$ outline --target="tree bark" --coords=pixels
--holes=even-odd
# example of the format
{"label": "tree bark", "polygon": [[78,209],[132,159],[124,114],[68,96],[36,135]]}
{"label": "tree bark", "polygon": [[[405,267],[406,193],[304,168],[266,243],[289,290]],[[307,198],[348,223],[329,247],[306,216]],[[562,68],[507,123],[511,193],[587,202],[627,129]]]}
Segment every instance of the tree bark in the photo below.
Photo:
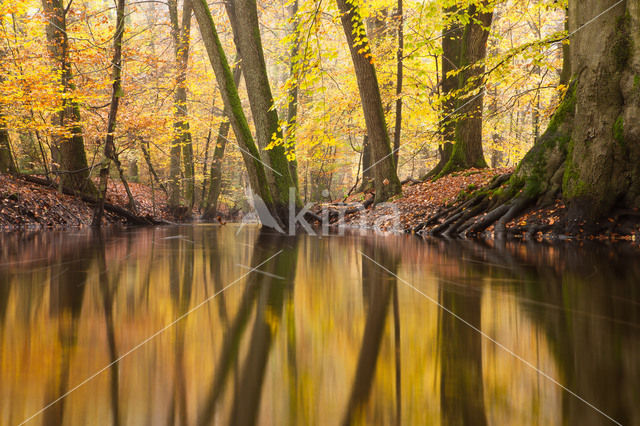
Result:
{"label": "tree bark", "polygon": [[[9,135],[5,116],[3,111],[4,107],[4,103],[0,103],[0,173],[17,173],[17,169],[11,147]],[[6,53],[2,46],[0,49],[0,63],[4,61]],[[0,72],[0,84],[4,82],[4,77]]]}
{"label": "tree bark", "polygon": [[403,0],[398,0],[396,14],[397,35],[398,39],[397,58],[396,83],[395,125],[394,130],[393,149],[395,166],[397,171],[399,165],[399,153],[401,141],[402,117],[402,108],[403,72],[404,38],[404,33],[403,29],[404,25]]}
{"label": "tree bark", "polygon": [[[194,0],[193,7],[200,30],[212,67],[214,71],[225,107],[229,112],[228,118],[242,152],[252,191],[262,200],[273,216],[282,223],[275,210],[275,206],[269,185],[267,181],[265,170],[245,116],[238,93],[228,61],[219,39],[216,28],[209,9],[206,0]],[[260,218],[264,226],[265,221]]]}
{"label": "tree bark", "polygon": [[[262,151],[266,152],[262,159],[272,168],[266,170],[268,181],[271,188],[271,193],[279,216],[287,221],[289,213],[289,201],[301,206],[296,190],[296,200],[289,200],[289,188],[296,188],[295,182],[291,175],[283,141],[283,136],[274,102],[268,77],[260,33],[257,11],[257,5],[255,0],[233,0],[225,4],[233,31],[235,44],[242,59],[242,64],[249,101],[256,132],[257,142]],[[271,143],[278,141],[270,149],[266,149]]]}
{"label": "tree bark", "polygon": [[[481,63],[486,57],[488,35],[494,12],[489,1],[484,0],[478,4],[472,4],[467,8],[453,6],[445,9],[445,13],[453,21],[442,39],[443,55],[443,72],[442,77],[444,97],[443,126],[444,145],[441,150],[441,162],[445,155],[449,157],[437,176],[441,176],[458,170],[487,167],[483,152],[482,141],[482,115],[484,92],[482,75],[486,69]],[[457,15],[471,20],[467,25],[461,25]],[[451,149],[445,144],[451,143]]]}
{"label": "tree bark", "polygon": [[382,202],[394,195],[401,193],[402,188],[398,178],[390,145],[376,71],[371,59],[371,51],[366,36],[363,21],[357,7],[346,0],[336,0],[341,14],[341,21],[351,54],[359,89],[369,140],[371,144],[376,196],[376,202]]}
{"label": "tree bark", "polygon": [[112,95],[107,126],[107,133],[105,142],[103,163],[100,173],[99,198],[94,210],[94,214],[92,222],[93,227],[101,227],[107,190],[110,167],[112,161],[116,164],[129,198],[130,209],[135,213],[136,211],[132,195],[122,173],[122,168],[118,159],[114,139],[119,103],[119,101],[123,94],[121,81],[122,67],[122,43],[125,27],[125,0],[118,0],[116,11],[116,27],[114,37],[114,55],[112,61]]}
{"label": "tree bark", "polygon": [[[221,191],[222,183],[222,162],[228,138],[230,128],[229,111],[225,106],[223,122],[220,125],[218,130],[211,167],[209,189],[206,200],[205,208],[202,217],[205,219],[211,219],[216,215],[218,200]],[[239,87],[242,72],[239,55],[237,55],[235,65],[233,71],[233,78],[235,86]]]}
{"label": "tree bark", "polygon": [[42,0],[43,8],[48,21],[46,27],[47,47],[55,69],[59,72],[61,90],[64,96],[60,110],[53,118],[52,125],[64,130],[64,134],[54,135],[52,157],[59,162],[57,172],[63,185],[78,191],[93,194],[98,193],[90,177],[90,171],[85,152],[79,105],[70,94],[74,89],[69,52],[68,38],[66,26],[66,12],[62,0]]}
{"label": "tree bark", "polygon": [[5,118],[2,112],[2,107],[0,104],[0,173],[10,173],[12,174],[17,173],[17,169],[12,152],[10,142],[8,130],[6,126]]}
{"label": "tree bark", "polygon": [[195,188],[195,175],[192,140],[188,118],[187,99],[187,88],[186,83],[190,43],[190,32],[192,8],[192,0],[184,0],[181,23],[179,23],[177,5],[177,0],[169,0],[168,4],[170,13],[171,30],[174,46],[176,69],[176,78],[175,82],[176,92],[174,98],[174,138],[171,149],[170,172],[171,178],[169,206],[173,208],[179,207],[181,195],[180,172],[180,163],[182,158],[184,177],[184,196],[187,206],[192,208],[195,200],[194,194]]}
{"label": "tree bark", "polygon": [[632,208],[640,207],[640,12],[639,1],[626,1],[601,16],[597,25],[582,26],[593,18],[594,11],[604,11],[615,3],[611,0],[583,0],[569,2],[569,33],[576,31],[571,41],[570,57],[573,78],[577,83],[573,113],[571,131],[563,182],[563,197],[567,200],[573,217],[596,218],[608,213],[616,204]]}
{"label": "tree bark", "polygon": [[[302,61],[298,58],[300,47],[300,33],[299,28],[300,22],[298,16],[299,4],[299,0],[294,0],[288,7],[290,23],[290,33],[294,36],[291,44],[289,56],[289,77],[292,83],[288,92],[287,121],[287,127],[284,142],[285,150],[292,153],[295,157],[297,120],[298,108],[299,82],[301,75]],[[299,191],[299,184],[297,170],[297,159],[295,158],[289,163],[291,175],[296,187]]]}

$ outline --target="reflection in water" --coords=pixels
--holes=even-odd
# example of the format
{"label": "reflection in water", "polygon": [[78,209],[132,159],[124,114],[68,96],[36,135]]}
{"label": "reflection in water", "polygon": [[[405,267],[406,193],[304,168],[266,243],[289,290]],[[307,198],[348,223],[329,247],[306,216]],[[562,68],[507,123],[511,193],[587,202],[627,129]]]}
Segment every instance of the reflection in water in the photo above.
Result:
{"label": "reflection in water", "polygon": [[[603,416],[398,280],[396,274],[450,310],[623,424],[640,424],[640,285],[640,255],[623,246],[554,246],[503,244],[495,247],[467,242],[435,241],[366,235],[323,238],[278,236],[249,227],[186,226],[124,231],[0,235],[0,424],[18,424],[65,393],[72,391],[28,423],[52,425],[119,424],[439,424],[447,425],[520,424],[611,424]],[[122,359],[135,346],[185,313],[186,317]],[[102,374],[75,390],[78,384],[112,362]],[[258,270],[238,279],[269,258]]]}
{"label": "reflection in water", "polygon": [[478,329],[481,329],[481,292],[475,289],[461,288],[452,288],[443,281],[439,282],[439,302],[447,311],[439,310],[438,322],[439,330],[440,388],[441,412],[442,424],[454,426],[461,425],[487,425],[484,405],[482,357],[482,337],[477,331],[450,314],[450,311]]}
{"label": "reflection in water", "polygon": [[[352,424],[363,417],[362,409],[369,397],[385,329],[386,321],[392,294],[397,284],[395,276],[399,259],[388,252],[385,248],[378,245],[374,242],[365,242],[362,251],[362,278],[363,298],[366,308],[365,327],[354,381],[343,423],[345,425]],[[371,262],[378,262],[390,271],[389,273]]]}

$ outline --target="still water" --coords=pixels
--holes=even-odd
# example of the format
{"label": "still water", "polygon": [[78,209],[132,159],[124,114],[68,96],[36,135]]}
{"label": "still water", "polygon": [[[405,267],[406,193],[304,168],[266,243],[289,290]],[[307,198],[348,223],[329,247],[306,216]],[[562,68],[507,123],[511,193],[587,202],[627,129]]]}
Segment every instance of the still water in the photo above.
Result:
{"label": "still water", "polygon": [[39,425],[308,424],[581,425],[640,424],[640,253],[624,246],[488,244],[450,241],[425,241],[410,237],[367,234],[323,237],[284,237],[262,232],[257,227],[174,226],[106,232],[100,235],[87,231],[0,235],[0,425],[35,424]]}

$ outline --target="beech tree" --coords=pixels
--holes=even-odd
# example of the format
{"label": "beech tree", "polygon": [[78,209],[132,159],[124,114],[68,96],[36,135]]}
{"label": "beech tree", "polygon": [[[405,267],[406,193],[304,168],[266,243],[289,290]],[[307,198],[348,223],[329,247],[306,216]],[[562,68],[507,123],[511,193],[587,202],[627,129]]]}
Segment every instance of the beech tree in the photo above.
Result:
{"label": "beech tree", "polygon": [[195,175],[192,140],[188,118],[186,80],[189,56],[191,19],[192,11],[192,0],[184,0],[181,23],[179,20],[177,0],[169,0],[168,4],[171,26],[171,34],[173,39],[176,70],[174,102],[174,137],[171,149],[170,166],[169,205],[173,209],[179,207],[182,192],[181,165],[181,158],[184,172],[184,195],[187,206],[193,207],[194,201]]}
{"label": "beech tree", "polygon": [[438,229],[438,233],[478,233],[495,224],[496,231],[504,232],[507,223],[532,204],[549,205],[559,197],[568,205],[569,227],[579,226],[585,220],[592,221],[618,210],[618,217],[637,214],[634,209],[640,208],[640,123],[637,119],[640,109],[640,50],[640,5],[636,2],[613,2],[609,0],[570,0],[568,12],[568,34],[570,59],[564,62],[565,67],[570,67],[571,82],[562,102],[553,116],[546,130],[523,159],[507,182],[500,186],[504,179],[500,179],[458,207],[448,212],[449,219]]}
{"label": "beech tree", "polygon": [[[225,108],[229,113],[228,117],[240,148],[249,178],[251,188],[264,204],[274,219],[280,223],[269,223],[269,218],[260,218],[264,226],[275,225],[282,226],[288,216],[279,216],[283,213],[284,207],[280,202],[276,202],[272,193],[273,186],[267,180],[264,164],[260,157],[260,153],[255,143],[240,101],[237,88],[226,55],[220,41],[210,10],[205,0],[195,0],[193,4],[194,11],[207,52],[218,84]],[[245,81],[250,80],[245,73]]]}
{"label": "beech tree", "polygon": [[[6,119],[3,112],[4,106],[0,101],[0,173],[14,173],[17,171],[10,143],[9,133],[7,128]],[[6,55],[4,49],[0,46],[0,83],[1,85],[4,79],[3,74],[2,64],[5,60]]]}
{"label": "beech tree", "polygon": [[354,0],[336,0],[341,14],[341,21],[351,54],[356,76],[367,129],[368,142],[371,144],[372,162],[374,173],[374,182],[376,202],[382,202],[394,195],[401,193],[402,189],[396,170],[390,144],[390,139],[387,129],[379,86],[375,68],[371,58],[371,51],[366,35],[362,18]]}
{"label": "beech tree", "polygon": [[283,142],[283,135],[273,97],[267,71],[260,32],[256,0],[234,0],[225,3],[233,31],[235,44],[242,61],[243,72],[252,115],[256,131],[256,138],[261,151],[267,153],[263,156],[263,161],[270,166],[266,171],[267,176],[278,215],[287,222],[289,211],[289,202],[301,205],[295,190],[296,198],[292,200],[289,199],[290,188],[296,188],[296,184],[291,174]]}
{"label": "beech tree", "polygon": [[42,5],[48,20],[46,27],[47,47],[55,70],[59,73],[62,96],[60,111],[54,115],[52,125],[57,128],[53,137],[52,158],[58,165],[56,173],[60,176],[60,180],[63,185],[71,189],[92,194],[96,194],[96,189],[90,178],[90,171],[86,157],[79,105],[73,96],[74,85],[72,81],[72,64],[69,57],[69,51],[68,36],[66,26],[66,18],[69,8],[64,6],[63,0],[42,0]]}
{"label": "beech tree", "polygon": [[458,2],[444,9],[445,20],[449,23],[443,28],[442,43],[442,74],[441,78],[443,98],[442,111],[442,127],[443,145],[439,148],[440,162],[429,175],[440,176],[459,170],[476,167],[481,168],[488,167],[483,155],[482,136],[482,114],[484,93],[482,76],[485,70],[482,61],[486,58],[488,37],[493,15],[493,0],[480,0],[465,6]]}
{"label": "beech tree", "polygon": [[[220,125],[217,132],[213,157],[211,164],[209,183],[209,187],[207,192],[204,206],[204,210],[202,215],[203,219],[213,219],[217,211],[218,200],[222,186],[222,162],[229,134],[230,126],[230,122],[228,118],[230,111],[225,107],[223,114],[223,121]],[[233,80],[236,87],[239,87],[242,71],[239,59],[239,54],[237,56],[233,71]]]}
{"label": "beech tree", "polygon": [[122,56],[122,47],[125,28],[125,0],[118,0],[116,8],[116,24],[114,36],[114,52],[112,62],[112,94],[107,125],[107,132],[105,140],[103,163],[100,172],[99,199],[94,211],[94,215],[92,221],[92,226],[97,227],[101,226],[106,196],[111,163],[114,163],[127,193],[129,202],[128,208],[135,213],[136,209],[135,201],[125,177],[117,152],[115,142],[115,135],[120,98],[123,96],[122,79],[122,69],[123,65]]}

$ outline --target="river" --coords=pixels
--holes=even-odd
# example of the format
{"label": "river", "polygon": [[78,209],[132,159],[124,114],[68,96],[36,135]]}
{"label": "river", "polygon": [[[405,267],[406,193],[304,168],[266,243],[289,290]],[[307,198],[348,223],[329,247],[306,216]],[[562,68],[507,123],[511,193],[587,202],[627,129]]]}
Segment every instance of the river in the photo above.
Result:
{"label": "river", "polygon": [[558,245],[434,240],[368,233],[323,236],[279,236],[251,226],[217,226],[197,225],[123,230],[8,233],[0,235],[0,424],[48,425],[284,424],[423,424],[464,425],[640,424],[640,251],[625,245],[563,243]]}

